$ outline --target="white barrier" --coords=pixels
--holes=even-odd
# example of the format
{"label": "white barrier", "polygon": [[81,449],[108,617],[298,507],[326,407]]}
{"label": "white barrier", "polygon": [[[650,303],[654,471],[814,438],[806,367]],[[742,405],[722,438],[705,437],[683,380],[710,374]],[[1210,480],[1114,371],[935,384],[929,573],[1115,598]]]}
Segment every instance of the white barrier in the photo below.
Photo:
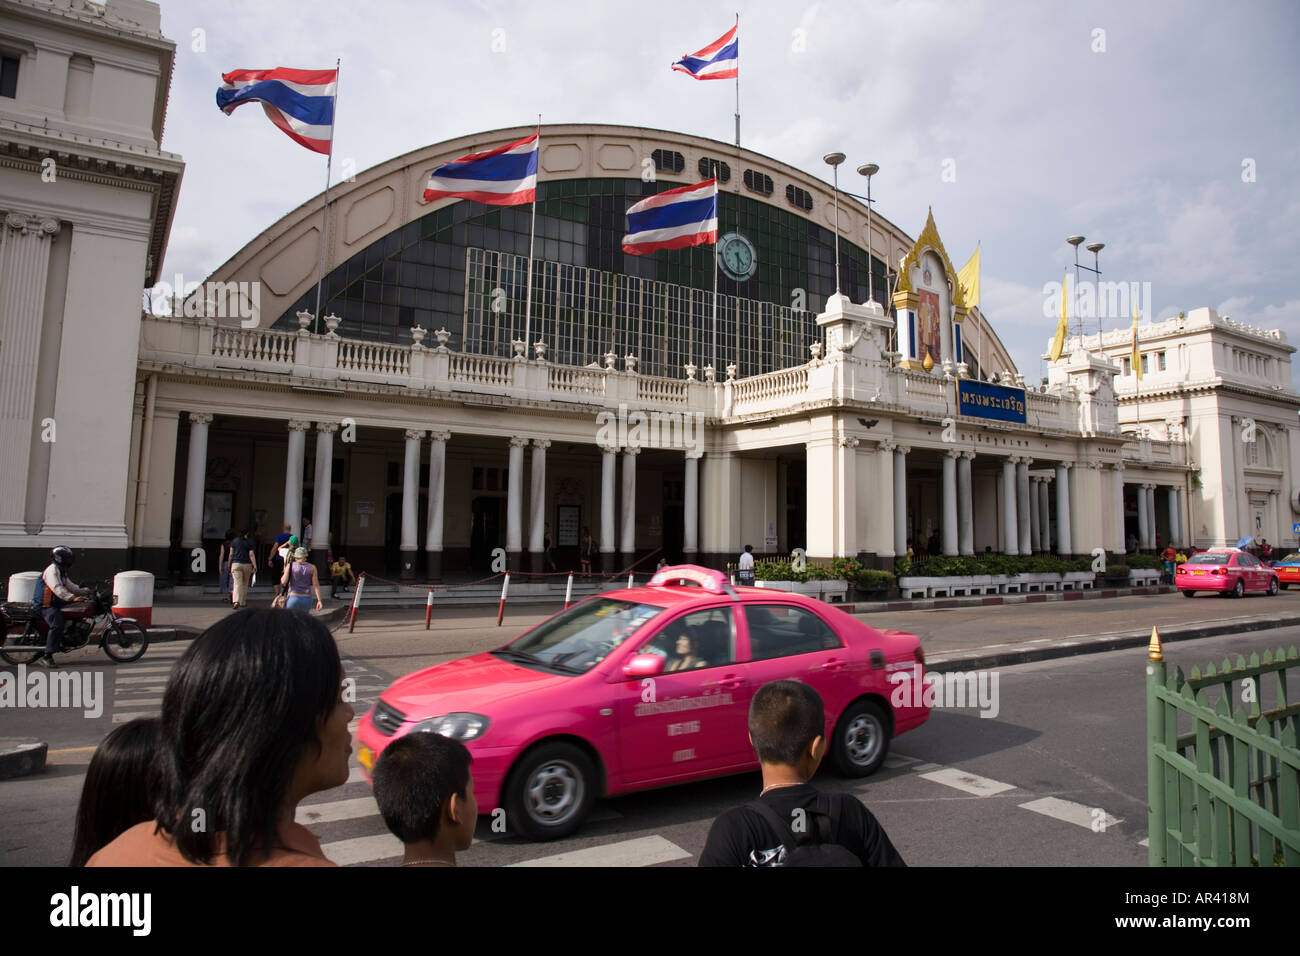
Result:
{"label": "white barrier", "polygon": [[141,571],[124,571],[116,574],[113,579],[113,602],[112,612],[115,617],[128,617],[133,618],[146,628],[151,626],[154,601],[154,591],[155,577],[152,573]]}

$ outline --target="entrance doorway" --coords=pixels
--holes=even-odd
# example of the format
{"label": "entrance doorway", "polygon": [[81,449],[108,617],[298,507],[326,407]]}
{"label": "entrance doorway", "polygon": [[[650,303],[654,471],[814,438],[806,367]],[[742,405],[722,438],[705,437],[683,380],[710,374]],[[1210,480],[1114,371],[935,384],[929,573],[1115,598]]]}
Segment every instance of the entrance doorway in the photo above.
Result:
{"label": "entrance doorway", "polygon": [[504,521],[505,498],[490,496],[479,496],[472,500],[472,521],[470,541],[470,567],[472,571],[490,573],[492,560],[491,554],[494,548],[504,548]]}

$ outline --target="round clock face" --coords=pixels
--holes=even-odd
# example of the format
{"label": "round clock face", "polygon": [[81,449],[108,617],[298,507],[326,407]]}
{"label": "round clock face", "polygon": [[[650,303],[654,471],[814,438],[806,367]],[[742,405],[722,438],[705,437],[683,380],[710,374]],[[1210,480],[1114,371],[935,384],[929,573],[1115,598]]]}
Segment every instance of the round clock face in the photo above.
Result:
{"label": "round clock face", "polygon": [[749,240],[737,233],[728,233],[720,238],[717,252],[719,265],[725,274],[736,281],[745,281],[754,275],[757,266],[755,250]]}

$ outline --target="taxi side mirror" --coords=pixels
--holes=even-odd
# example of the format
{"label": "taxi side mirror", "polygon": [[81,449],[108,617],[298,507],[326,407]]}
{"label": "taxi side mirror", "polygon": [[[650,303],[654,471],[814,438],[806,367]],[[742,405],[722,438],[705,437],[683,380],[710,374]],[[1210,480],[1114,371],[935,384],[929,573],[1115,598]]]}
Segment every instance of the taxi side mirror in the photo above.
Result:
{"label": "taxi side mirror", "polygon": [[628,662],[623,665],[623,675],[629,679],[638,679],[658,676],[663,673],[666,665],[666,658],[653,654],[636,654]]}

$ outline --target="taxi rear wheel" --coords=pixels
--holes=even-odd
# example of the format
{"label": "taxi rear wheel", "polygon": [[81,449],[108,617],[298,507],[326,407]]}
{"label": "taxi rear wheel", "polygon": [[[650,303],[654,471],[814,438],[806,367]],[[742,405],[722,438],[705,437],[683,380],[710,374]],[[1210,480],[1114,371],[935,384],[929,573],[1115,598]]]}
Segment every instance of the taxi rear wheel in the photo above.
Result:
{"label": "taxi rear wheel", "polygon": [[1235,598],[1244,598],[1245,594],[1245,590],[1244,581],[1240,578],[1238,578],[1232,592],[1232,596]]}
{"label": "taxi rear wheel", "polygon": [[524,756],[512,772],[507,788],[507,828],[516,828],[531,839],[541,841],[560,838],[576,830],[587,815],[595,799],[596,773],[591,761],[583,751],[571,744],[556,742],[538,747]]}
{"label": "taxi rear wheel", "polygon": [[1277,577],[1275,576],[1271,578],[1268,593],[1270,596],[1274,596],[1278,593],[1279,587],[1279,583]]}
{"label": "taxi rear wheel", "polygon": [[850,707],[841,718],[836,728],[832,749],[832,758],[837,770],[845,777],[864,777],[873,773],[881,766],[888,752],[890,739],[888,719],[880,706],[872,701],[863,700]]}
{"label": "taxi rear wheel", "polygon": [[1184,590],[1181,592],[1183,596],[1189,598],[1194,597],[1195,592],[1191,590]]}

